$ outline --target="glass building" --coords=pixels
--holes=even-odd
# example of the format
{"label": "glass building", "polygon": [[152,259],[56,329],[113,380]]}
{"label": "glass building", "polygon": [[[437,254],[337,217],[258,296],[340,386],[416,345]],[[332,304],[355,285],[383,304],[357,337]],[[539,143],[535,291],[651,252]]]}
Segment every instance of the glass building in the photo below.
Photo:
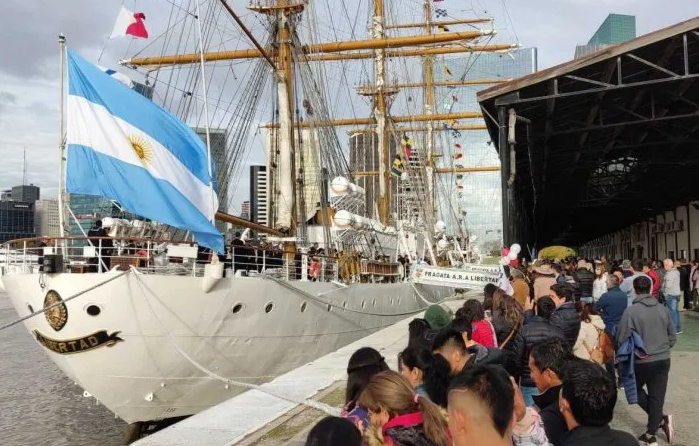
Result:
{"label": "glass building", "polygon": [[594,34],[586,45],[577,45],[575,52],[575,58],[582,57],[610,46],[625,42],[636,38],[636,21],[635,16],[629,15],[613,14],[609,14],[605,20]]}
{"label": "glass building", "polygon": [[[437,194],[451,198],[452,206],[440,206],[440,218],[453,228],[460,226],[466,230],[470,236],[476,235],[481,248],[487,244],[501,243],[502,235],[501,180],[500,172],[474,172],[472,173],[439,175],[437,179]],[[475,53],[465,57],[447,59],[442,62],[435,62],[435,72],[438,81],[473,80],[507,80],[517,78],[537,71],[537,48],[524,48],[506,53]],[[488,167],[501,165],[496,149],[492,144],[487,129],[478,130],[444,131],[438,132],[436,147],[443,152],[437,167]],[[476,97],[477,92],[495,86],[491,83],[459,86],[455,88],[441,87],[436,90],[436,113],[447,113],[472,112],[480,110]],[[485,125],[482,119],[472,120],[462,120],[457,124],[474,125]]]}
{"label": "glass building", "polygon": [[94,225],[97,220],[107,217],[119,217],[123,214],[119,208],[112,200],[103,197],[83,194],[70,194],[69,201],[70,208],[75,217],[69,217],[70,221],[70,232],[71,236],[82,237],[84,230],[85,235]]}
{"label": "glass building", "polygon": [[2,201],[0,204],[0,243],[15,239],[26,238],[30,238],[35,236],[34,219],[34,204],[14,201]]}

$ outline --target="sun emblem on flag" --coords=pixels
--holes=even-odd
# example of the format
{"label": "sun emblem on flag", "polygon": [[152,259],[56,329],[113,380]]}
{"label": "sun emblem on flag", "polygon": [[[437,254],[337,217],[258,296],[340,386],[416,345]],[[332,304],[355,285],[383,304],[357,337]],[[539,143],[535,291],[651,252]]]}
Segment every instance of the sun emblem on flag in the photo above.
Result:
{"label": "sun emblem on flag", "polygon": [[147,163],[151,160],[152,156],[152,149],[147,139],[141,136],[135,135],[129,135],[127,137],[132,146],[133,150],[142,162]]}

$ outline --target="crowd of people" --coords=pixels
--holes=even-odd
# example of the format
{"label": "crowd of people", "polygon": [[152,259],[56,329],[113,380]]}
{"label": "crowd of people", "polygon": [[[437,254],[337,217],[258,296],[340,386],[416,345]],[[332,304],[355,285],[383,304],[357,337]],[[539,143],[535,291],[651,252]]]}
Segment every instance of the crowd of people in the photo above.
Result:
{"label": "crowd of people", "polygon": [[[683,296],[688,309],[697,304],[688,297],[697,293],[699,273],[695,263],[683,274],[684,263],[665,260],[660,269],[658,262],[638,260],[612,263],[603,258],[593,261],[578,259],[574,262],[546,262],[509,269],[510,285],[506,291],[491,283],[485,286],[483,299],[468,299],[453,315],[449,309],[435,304],[408,325],[408,345],[398,356],[398,371],[390,370],[381,354],[369,346],[356,351],[349,360],[345,405],[341,417],[326,417],[309,432],[307,446],[331,445],[344,446],[477,446],[520,446],[655,445],[660,431],[671,444],[675,437],[674,417],[664,411],[672,348],[681,329],[678,308]],[[619,391],[623,391],[629,404],[636,404],[648,414],[645,431],[639,437],[610,428]]]}

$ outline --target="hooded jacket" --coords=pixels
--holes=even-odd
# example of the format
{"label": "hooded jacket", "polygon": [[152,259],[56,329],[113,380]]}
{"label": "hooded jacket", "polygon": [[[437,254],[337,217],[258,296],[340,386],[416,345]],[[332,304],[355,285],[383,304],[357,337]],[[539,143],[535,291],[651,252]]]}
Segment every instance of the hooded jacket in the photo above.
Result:
{"label": "hooded jacket", "polygon": [[521,386],[534,387],[535,385],[531,378],[531,371],[528,366],[528,357],[534,345],[546,340],[556,338],[563,340],[565,337],[563,332],[560,328],[556,327],[549,321],[540,316],[534,315],[531,319],[521,330],[525,345],[524,354],[521,360],[523,365],[521,381]]}
{"label": "hooded jacket", "polygon": [[474,365],[504,365],[504,356],[501,350],[497,348],[489,348],[476,343],[472,346],[467,348],[467,350],[471,355],[465,365],[464,369]]}
{"label": "hooded jacket", "polygon": [[565,302],[556,309],[551,316],[550,320],[551,324],[559,328],[563,331],[565,340],[572,348],[575,344],[579,334],[581,322],[579,315],[572,302]]}
{"label": "hooded jacket", "polygon": [[599,334],[598,330],[604,331],[605,325],[601,317],[597,315],[590,315],[590,322],[582,321],[579,335],[573,349],[574,355],[582,359],[590,360],[591,358],[590,352],[599,345]]}
{"label": "hooded jacket", "polygon": [[650,295],[641,295],[634,300],[632,305],[625,310],[619,326],[618,337],[619,345],[628,339],[633,330],[641,337],[649,358],[638,359],[637,363],[646,363],[663,360],[670,358],[670,350],[676,342],[676,332],[667,310],[658,300]]}

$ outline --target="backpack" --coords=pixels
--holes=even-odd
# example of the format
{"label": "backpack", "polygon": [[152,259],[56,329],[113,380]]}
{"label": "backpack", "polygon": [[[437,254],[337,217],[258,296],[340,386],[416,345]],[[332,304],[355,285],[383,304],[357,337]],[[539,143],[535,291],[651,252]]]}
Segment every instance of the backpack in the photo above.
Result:
{"label": "backpack", "polygon": [[607,333],[603,330],[596,328],[598,332],[598,339],[597,346],[590,351],[589,352],[591,360],[596,363],[601,365],[605,364],[614,358],[615,350],[613,342]]}

